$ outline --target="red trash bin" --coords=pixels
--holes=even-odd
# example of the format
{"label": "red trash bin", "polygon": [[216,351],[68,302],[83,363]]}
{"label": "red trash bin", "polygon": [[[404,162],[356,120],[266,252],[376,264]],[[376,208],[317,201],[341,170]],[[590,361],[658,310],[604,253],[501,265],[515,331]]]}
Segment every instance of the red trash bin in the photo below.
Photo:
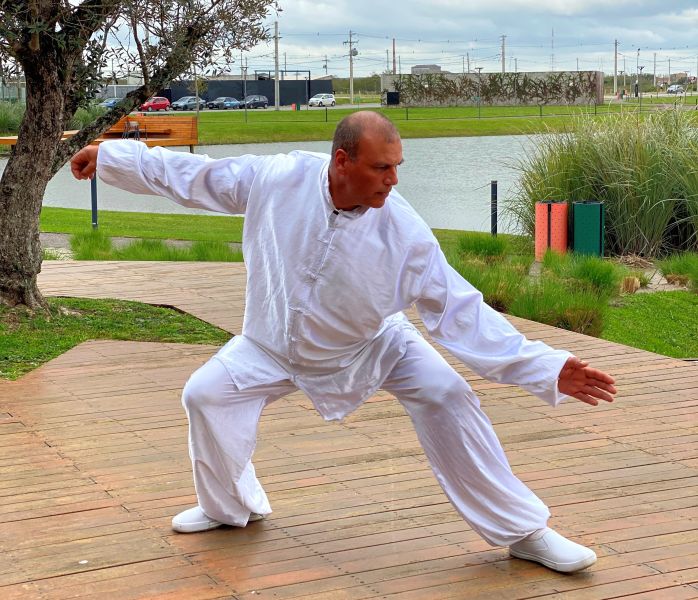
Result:
{"label": "red trash bin", "polygon": [[537,202],[535,208],[535,260],[540,261],[548,249],[563,254],[567,252],[568,238],[568,204],[564,201],[549,201],[547,202]]}

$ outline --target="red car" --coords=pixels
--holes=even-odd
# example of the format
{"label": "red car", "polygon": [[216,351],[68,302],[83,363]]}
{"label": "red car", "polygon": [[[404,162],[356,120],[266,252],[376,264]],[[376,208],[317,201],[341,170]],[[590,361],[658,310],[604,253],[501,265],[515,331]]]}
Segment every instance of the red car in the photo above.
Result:
{"label": "red car", "polygon": [[169,110],[170,106],[170,102],[167,98],[163,97],[152,97],[144,103],[140,105],[139,110],[149,112],[163,110]]}

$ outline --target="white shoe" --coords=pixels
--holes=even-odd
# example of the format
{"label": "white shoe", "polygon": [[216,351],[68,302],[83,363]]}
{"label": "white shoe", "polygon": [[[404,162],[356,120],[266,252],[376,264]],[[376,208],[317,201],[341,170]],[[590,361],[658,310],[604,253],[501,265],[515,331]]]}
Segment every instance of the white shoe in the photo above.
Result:
{"label": "white shoe", "polygon": [[[217,528],[224,524],[207,516],[203,511],[200,506],[196,506],[180,513],[172,519],[172,528],[175,532],[184,533],[192,533],[205,531]],[[258,521],[264,519],[264,515],[251,512],[248,522]]]}
{"label": "white shoe", "polygon": [[583,569],[595,563],[597,558],[593,550],[567,539],[548,527],[538,530],[522,540],[509,547],[510,555],[522,559],[538,562],[551,569],[565,573],[569,573]]}

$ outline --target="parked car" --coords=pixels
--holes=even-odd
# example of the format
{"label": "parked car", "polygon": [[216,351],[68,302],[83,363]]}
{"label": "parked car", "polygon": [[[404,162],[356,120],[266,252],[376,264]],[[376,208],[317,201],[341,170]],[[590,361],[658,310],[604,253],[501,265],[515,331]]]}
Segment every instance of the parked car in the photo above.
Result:
{"label": "parked car", "polygon": [[[196,110],[196,104],[197,104],[195,96],[186,96],[180,98],[171,104],[171,108],[174,110]],[[205,101],[199,97],[199,108],[204,110],[205,106]]]}
{"label": "parked car", "polygon": [[109,109],[113,108],[120,100],[120,98],[108,98],[99,104],[99,106],[104,108]]}
{"label": "parked car", "polygon": [[210,109],[225,109],[225,103],[236,99],[231,97],[218,97],[213,100],[206,103],[206,107]]}
{"label": "parked car", "polygon": [[671,84],[667,89],[667,93],[672,94],[680,94],[684,93],[685,90],[683,86],[678,84]]}
{"label": "parked car", "polygon": [[326,106],[335,106],[336,102],[334,95],[329,93],[321,93],[317,94],[310,98],[308,105],[321,107]]}
{"label": "parked car", "polygon": [[260,95],[249,95],[244,98],[244,103],[247,108],[262,108],[266,109],[268,106],[268,100],[266,96]]}
{"label": "parked car", "polygon": [[240,101],[233,97],[229,97],[223,104],[223,108],[227,110],[228,109],[241,109],[243,106],[243,102]]}
{"label": "parked car", "polygon": [[139,111],[147,111],[149,112],[163,110],[169,110],[170,106],[170,102],[167,98],[163,97],[152,97],[148,100],[139,106]]}

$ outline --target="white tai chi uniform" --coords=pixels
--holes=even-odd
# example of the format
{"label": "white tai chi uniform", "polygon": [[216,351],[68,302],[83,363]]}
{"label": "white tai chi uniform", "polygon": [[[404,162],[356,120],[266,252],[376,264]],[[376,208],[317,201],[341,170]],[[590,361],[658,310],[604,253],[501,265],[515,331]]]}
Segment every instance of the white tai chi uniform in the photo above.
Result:
{"label": "white tai chi uniform", "polygon": [[182,396],[190,424],[190,450],[199,504],[209,517],[231,525],[245,525],[251,512],[266,514],[272,511],[251,463],[259,417],[265,405],[293,391],[302,390],[326,420],[343,418],[381,387],[395,395],[409,414],[437,479],[460,514],[491,544],[508,546],[547,524],[549,510],[512,472],[492,427],[470,387],[420,335],[401,312],[414,304],[431,336],[478,374],[496,382],[515,383],[555,406],[564,398],[557,389],[557,376],[570,354],[526,339],[503,317],[483,302],[482,295],[449,266],[429,227],[394,189],[381,209],[335,210],[328,190],[328,155],[304,152],[272,156],[246,156],[214,160],[204,156],[173,152],[132,141],[103,142],[98,157],[98,174],[105,182],[135,193],[160,194],[186,206],[245,215],[243,250],[247,271],[246,307],[242,334],[233,338],[206,364],[192,375]]}

